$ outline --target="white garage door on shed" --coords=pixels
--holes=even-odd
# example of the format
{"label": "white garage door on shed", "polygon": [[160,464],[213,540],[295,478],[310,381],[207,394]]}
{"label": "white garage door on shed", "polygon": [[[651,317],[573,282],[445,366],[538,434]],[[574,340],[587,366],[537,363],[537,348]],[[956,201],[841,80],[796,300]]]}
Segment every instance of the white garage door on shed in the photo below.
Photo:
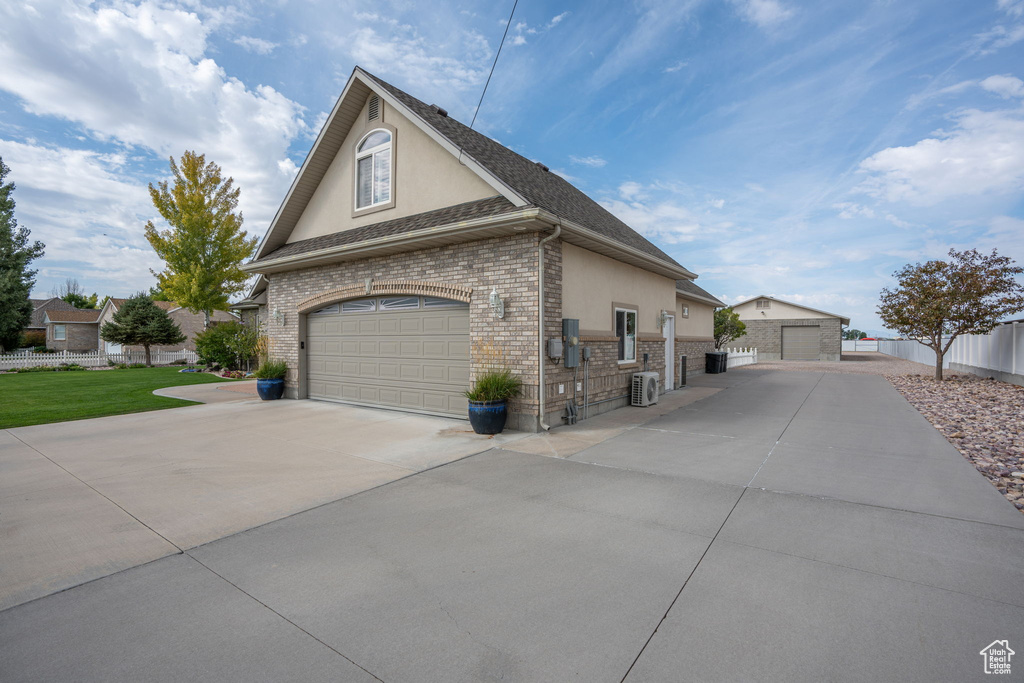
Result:
{"label": "white garage door on shed", "polygon": [[308,393],[310,398],[342,401],[466,417],[467,402],[463,394],[469,383],[469,305],[458,301],[424,296],[382,296],[352,300],[326,307],[307,316],[307,347]]}
{"label": "white garage door on shed", "polygon": [[782,360],[820,360],[820,326],[782,326]]}

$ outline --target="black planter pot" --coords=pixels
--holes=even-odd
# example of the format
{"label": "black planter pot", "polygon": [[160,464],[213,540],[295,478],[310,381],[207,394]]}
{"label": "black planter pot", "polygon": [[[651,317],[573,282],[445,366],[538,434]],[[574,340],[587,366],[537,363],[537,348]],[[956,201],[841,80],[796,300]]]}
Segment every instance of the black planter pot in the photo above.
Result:
{"label": "black planter pot", "polygon": [[470,400],[468,410],[469,420],[476,434],[497,434],[503,431],[507,418],[507,401],[476,401]]}
{"label": "black planter pot", "polygon": [[257,379],[257,393],[262,400],[276,400],[282,397],[284,389],[284,379]]}

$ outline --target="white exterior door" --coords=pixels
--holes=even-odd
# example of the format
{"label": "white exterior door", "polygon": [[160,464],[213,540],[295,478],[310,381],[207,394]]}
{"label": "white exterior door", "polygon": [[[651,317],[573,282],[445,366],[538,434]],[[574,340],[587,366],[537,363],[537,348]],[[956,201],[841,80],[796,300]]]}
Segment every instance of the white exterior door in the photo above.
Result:
{"label": "white exterior door", "polygon": [[667,316],[663,329],[663,333],[665,338],[665,350],[666,366],[665,375],[666,379],[665,384],[665,391],[672,391],[675,387],[675,367],[676,363],[674,342],[675,338],[675,320],[674,316]]}

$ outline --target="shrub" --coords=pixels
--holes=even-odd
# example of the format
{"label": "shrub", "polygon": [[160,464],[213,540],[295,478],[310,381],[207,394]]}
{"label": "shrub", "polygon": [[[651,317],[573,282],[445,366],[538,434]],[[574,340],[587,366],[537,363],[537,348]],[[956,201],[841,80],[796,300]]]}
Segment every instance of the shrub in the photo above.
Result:
{"label": "shrub", "polygon": [[141,368],[145,368],[148,366],[144,363],[132,363],[127,366],[127,367],[132,369]]}
{"label": "shrub", "polygon": [[56,353],[56,351],[48,348],[44,345],[34,346],[33,351],[35,353]]}
{"label": "shrub", "polygon": [[114,366],[118,369],[128,369],[128,365],[124,363],[119,363]]}
{"label": "shrub", "polygon": [[242,371],[236,370],[226,370],[221,373],[220,377],[235,379],[240,379],[244,378],[246,373]]}
{"label": "shrub", "polygon": [[10,371],[18,373],[43,372],[79,371],[86,371],[88,369],[75,363],[66,363],[56,366],[44,365],[15,368]]}
{"label": "shrub", "polygon": [[283,361],[277,361],[267,360],[261,364],[253,374],[258,379],[284,379],[287,371],[287,364]]}
{"label": "shrub", "polygon": [[465,392],[465,396],[471,401],[498,401],[511,399],[519,395],[522,388],[522,380],[516,376],[508,369],[486,371],[478,376],[472,388]]}
{"label": "shrub", "polygon": [[175,360],[170,362],[169,365],[185,365],[189,364],[187,359],[183,358],[181,359]]}
{"label": "shrub", "polygon": [[45,349],[46,339],[46,332],[41,330],[31,330],[23,333],[20,346],[23,347],[37,347],[41,346]]}
{"label": "shrub", "polygon": [[256,357],[258,338],[258,331],[239,322],[217,323],[195,337],[196,351],[203,362],[231,369],[238,369],[252,361]]}

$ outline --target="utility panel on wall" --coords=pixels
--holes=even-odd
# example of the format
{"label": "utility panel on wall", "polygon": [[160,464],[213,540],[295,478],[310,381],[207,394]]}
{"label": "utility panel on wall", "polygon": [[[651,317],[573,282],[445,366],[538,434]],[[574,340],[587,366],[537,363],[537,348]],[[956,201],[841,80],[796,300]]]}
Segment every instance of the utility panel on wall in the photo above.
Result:
{"label": "utility panel on wall", "polygon": [[564,345],[564,351],[563,366],[566,368],[576,368],[579,364],[580,349],[579,340],[579,319],[562,319],[562,333]]}

